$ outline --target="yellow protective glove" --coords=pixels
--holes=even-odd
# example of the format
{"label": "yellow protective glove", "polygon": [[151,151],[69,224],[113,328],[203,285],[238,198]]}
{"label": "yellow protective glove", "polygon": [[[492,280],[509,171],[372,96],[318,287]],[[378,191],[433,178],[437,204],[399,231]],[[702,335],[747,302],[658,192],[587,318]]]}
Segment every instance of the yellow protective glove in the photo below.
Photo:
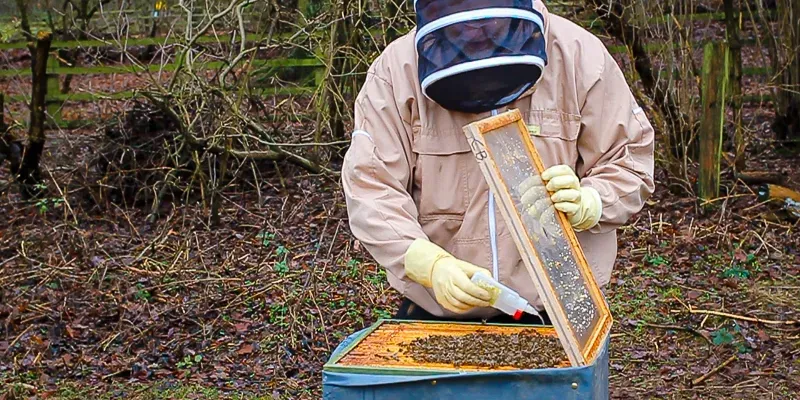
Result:
{"label": "yellow protective glove", "polygon": [[549,194],[542,180],[539,176],[531,176],[524,180],[517,189],[520,197],[522,211],[521,214],[527,230],[534,240],[541,241],[547,238],[552,242],[554,236],[559,236],[559,230],[554,207]]}
{"label": "yellow protective glove", "polygon": [[488,273],[484,269],[456,258],[435,244],[427,240],[416,239],[405,253],[405,273],[411,279],[425,287],[433,289],[437,302],[445,308],[456,313],[464,313],[476,307],[489,307],[490,293],[475,284],[470,280],[475,273]]}
{"label": "yellow protective glove", "polygon": [[556,165],[545,170],[541,175],[541,179],[546,182],[546,190],[554,192],[550,198],[554,204],[555,208],[567,214],[569,220],[575,231],[582,231],[592,228],[599,222],[602,212],[602,202],[599,194],[596,189],[589,187],[581,187],[579,179],[570,167],[566,165]]}

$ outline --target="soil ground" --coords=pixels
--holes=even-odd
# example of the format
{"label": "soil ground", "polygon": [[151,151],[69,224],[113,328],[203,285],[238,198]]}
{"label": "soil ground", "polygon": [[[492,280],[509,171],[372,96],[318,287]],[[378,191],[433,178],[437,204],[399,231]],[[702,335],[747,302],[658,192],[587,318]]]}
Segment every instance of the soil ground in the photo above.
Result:
{"label": "soil ground", "polygon": [[[86,174],[85,159],[97,149],[99,138],[92,132],[54,132],[47,149],[45,174],[60,184],[50,199],[24,204],[12,187],[3,194],[0,218],[0,398],[119,398],[194,398],[235,397],[285,399],[320,398],[321,367],[337,344],[347,335],[393,313],[399,303],[384,274],[349,231],[342,191],[336,181],[281,166],[281,175],[268,170],[256,189],[233,188],[225,194],[221,222],[210,227],[207,208],[197,203],[176,205],[154,223],[146,222],[146,209],[86,202],[88,188],[69,183]],[[611,284],[605,290],[615,321],[611,346],[611,390],[613,399],[669,398],[674,399],[793,399],[800,390],[800,327],[748,321],[740,316],[777,321],[800,320],[800,239],[795,222],[776,205],[759,201],[755,188],[726,178],[727,193],[703,211],[691,197],[672,194],[659,172],[657,191],[642,211],[620,230],[618,259]],[[795,158],[773,151],[767,139],[755,142],[749,168],[788,172],[787,187],[800,187]],[[755,109],[751,119],[755,128],[769,116]],[[697,384],[691,383],[731,359],[724,367]],[[3,168],[0,185],[9,180]]]}

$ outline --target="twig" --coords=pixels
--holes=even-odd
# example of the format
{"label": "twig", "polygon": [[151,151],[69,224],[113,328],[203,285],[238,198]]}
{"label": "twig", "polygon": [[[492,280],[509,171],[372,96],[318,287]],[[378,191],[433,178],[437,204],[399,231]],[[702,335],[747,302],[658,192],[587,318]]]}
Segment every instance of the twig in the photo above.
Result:
{"label": "twig", "polygon": [[690,305],[687,310],[692,314],[702,314],[718,316],[734,319],[760,323],[772,325],[800,325],[800,321],[796,320],[770,320],[727,313],[718,311],[693,309]]}
{"label": "twig", "polygon": [[732,355],[728,359],[718,366],[714,368],[702,376],[693,380],[691,383],[692,387],[698,385],[706,380],[723,369],[729,364],[736,360],[736,355]]}
{"label": "twig", "polygon": [[37,387],[34,386],[29,384],[16,382],[18,383],[14,383],[13,386],[15,386],[23,388],[33,392],[37,392],[38,391]]}
{"label": "twig", "polygon": [[146,290],[151,291],[157,289],[161,289],[166,287],[170,287],[184,285],[188,286],[197,284],[201,283],[216,282],[240,282],[243,280],[240,278],[205,278],[201,279],[192,279],[172,282],[151,286],[142,288],[141,290]]}
{"label": "twig", "polygon": [[[20,257],[19,256],[18,254],[0,262],[0,267],[4,266],[5,264],[9,263],[14,260]],[[1,283],[1,279],[0,281]]]}
{"label": "twig", "polygon": [[33,325],[28,325],[23,332],[22,332],[11,342],[7,348],[3,353],[2,356],[5,357],[8,353],[13,348],[23,335],[33,328]]}
{"label": "twig", "polygon": [[676,330],[688,332],[701,337],[709,343],[709,345],[713,345],[713,342],[707,337],[698,331],[692,328],[674,325],[667,325],[655,324],[644,322],[643,321],[642,326],[643,326],[661,329],[672,330]]}
{"label": "twig", "polygon": [[49,175],[63,201],[65,205],[72,217],[75,225],[77,227],[79,223],[75,214],[65,194],[62,190],[49,168],[45,168]]}
{"label": "twig", "polygon": [[748,197],[752,196],[752,195],[745,193],[741,194],[737,194],[720,197],[707,200],[701,203],[700,202],[700,206],[704,206],[718,201],[726,201],[726,200],[738,198],[743,197]]}
{"label": "twig", "polygon": [[769,200],[762,201],[754,205],[744,209],[739,212],[744,213],[756,208],[767,204],[773,201],[772,199],[767,199]]}
{"label": "twig", "polygon": [[102,376],[101,380],[106,380],[113,377],[121,374],[126,372],[128,370],[124,369],[121,369],[121,370]]}

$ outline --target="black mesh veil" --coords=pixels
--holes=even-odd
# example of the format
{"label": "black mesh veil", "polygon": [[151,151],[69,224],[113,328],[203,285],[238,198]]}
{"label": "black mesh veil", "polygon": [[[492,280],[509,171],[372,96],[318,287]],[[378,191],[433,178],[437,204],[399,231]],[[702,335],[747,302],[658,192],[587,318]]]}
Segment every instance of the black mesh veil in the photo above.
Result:
{"label": "black mesh veil", "polygon": [[462,112],[479,113],[501,107],[514,101],[538,80],[547,62],[542,14],[532,8],[532,1],[506,0],[416,0],[417,21],[416,43],[420,83],[425,95],[445,108]]}

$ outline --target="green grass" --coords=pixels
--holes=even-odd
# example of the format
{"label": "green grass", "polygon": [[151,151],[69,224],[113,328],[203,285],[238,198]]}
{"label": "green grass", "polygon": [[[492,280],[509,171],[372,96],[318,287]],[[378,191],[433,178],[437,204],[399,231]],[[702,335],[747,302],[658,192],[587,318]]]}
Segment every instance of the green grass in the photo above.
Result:
{"label": "green grass", "polygon": [[[135,91],[122,91],[114,93],[70,93],[64,94],[48,95],[48,101],[85,101],[108,100],[125,100],[134,98],[139,94]],[[300,95],[309,94],[315,91],[316,87],[296,87],[289,86],[285,87],[276,87],[257,89],[253,90],[253,94],[267,97],[271,96]],[[6,101],[10,103],[15,102],[25,102],[29,101],[30,95],[14,95],[6,97]],[[76,124],[70,124],[66,121],[65,124],[71,126]]]}
{"label": "green grass", "polygon": [[[47,73],[51,74],[66,75],[99,75],[120,73],[124,74],[144,72],[174,72],[179,68],[179,64],[172,63],[163,65],[159,64],[153,64],[145,66],[131,65],[107,66],[75,67],[60,67],[48,68]],[[255,67],[279,68],[298,67],[319,67],[324,66],[320,60],[308,58],[304,59],[276,58],[267,60],[255,60],[250,64]],[[200,62],[195,64],[195,69],[206,69],[211,70],[224,68],[230,64],[228,62],[220,61],[214,61],[210,62]],[[0,70],[0,77],[31,76],[32,72],[30,68],[22,69]]]}
{"label": "green grass", "polygon": [[655,300],[649,297],[646,292],[630,288],[625,286],[615,288],[614,294],[609,300],[609,306],[612,315],[621,316],[635,320],[641,320],[651,322],[658,322],[659,318],[658,310],[658,306]]}

